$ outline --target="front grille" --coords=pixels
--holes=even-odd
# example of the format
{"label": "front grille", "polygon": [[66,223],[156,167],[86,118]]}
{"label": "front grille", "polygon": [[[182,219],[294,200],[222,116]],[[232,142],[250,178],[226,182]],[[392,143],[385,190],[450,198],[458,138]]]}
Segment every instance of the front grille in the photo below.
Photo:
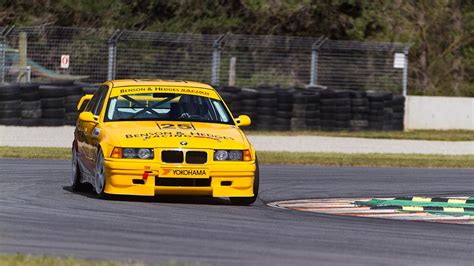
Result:
{"label": "front grille", "polygon": [[202,151],[188,151],[186,154],[186,163],[191,164],[205,164],[207,161],[207,153]]}
{"label": "front grille", "polygon": [[182,163],[184,160],[184,156],[182,151],[163,151],[162,150],[161,155],[162,162],[169,163]]}
{"label": "front grille", "polygon": [[155,186],[172,186],[193,187],[209,187],[211,183],[211,179],[209,178],[204,179],[192,178],[162,178],[159,177],[155,178]]}

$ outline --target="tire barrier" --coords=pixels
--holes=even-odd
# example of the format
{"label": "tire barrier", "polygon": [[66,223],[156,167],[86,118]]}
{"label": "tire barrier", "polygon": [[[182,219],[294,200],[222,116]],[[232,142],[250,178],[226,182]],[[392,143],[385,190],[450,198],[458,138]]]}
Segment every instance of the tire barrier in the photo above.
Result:
{"label": "tire barrier", "polygon": [[[405,97],[386,92],[369,92],[357,90],[336,90],[317,88],[284,88],[265,86],[254,88],[241,88],[233,86],[224,86],[217,89],[234,115],[246,114],[252,118],[252,125],[246,129],[255,130],[275,130],[279,131],[296,130],[352,131],[373,130],[403,130]],[[51,126],[74,125],[78,116],[76,109],[77,104],[84,94],[93,94],[99,86],[71,81],[56,81],[48,83],[6,84],[0,85],[0,125]]]}
{"label": "tire barrier", "polygon": [[253,122],[249,129],[264,130],[275,130],[280,131],[293,130],[356,131],[373,130],[377,131],[386,130],[403,130],[405,96],[394,95],[390,92],[369,92],[358,90],[336,90],[316,88],[285,88],[263,86],[255,88],[221,87],[217,89],[234,115],[244,114],[250,116]]}
{"label": "tire barrier", "polygon": [[6,84],[0,85],[0,125],[29,126],[52,126],[75,125],[78,115],[76,109],[77,104],[83,95],[95,92],[98,87],[94,85],[90,85],[82,83],[74,83],[74,81],[55,81],[46,83],[34,83]]}

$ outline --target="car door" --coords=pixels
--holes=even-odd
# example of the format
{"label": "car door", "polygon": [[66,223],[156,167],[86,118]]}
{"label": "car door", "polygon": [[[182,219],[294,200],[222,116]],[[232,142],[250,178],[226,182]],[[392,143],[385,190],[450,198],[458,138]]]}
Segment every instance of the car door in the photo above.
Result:
{"label": "car door", "polygon": [[100,133],[100,121],[101,123],[100,113],[103,108],[107,96],[108,86],[102,85],[96,92],[92,98],[85,111],[90,112],[96,117],[96,122],[81,121],[80,119],[77,128],[77,142],[79,157],[81,168],[89,180],[92,178],[95,171],[95,161],[97,157],[98,148],[99,144],[98,137]]}

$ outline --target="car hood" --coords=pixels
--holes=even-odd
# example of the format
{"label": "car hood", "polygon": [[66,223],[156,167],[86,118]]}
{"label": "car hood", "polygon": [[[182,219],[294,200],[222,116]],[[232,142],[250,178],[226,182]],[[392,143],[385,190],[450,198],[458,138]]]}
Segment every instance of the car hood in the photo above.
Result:
{"label": "car hood", "polygon": [[233,125],[197,122],[163,122],[147,121],[129,122],[122,121],[118,122],[108,122],[101,128],[111,141],[119,143],[109,143],[113,146],[130,147],[176,148],[205,149],[248,149],[250,144],[239,128]]}

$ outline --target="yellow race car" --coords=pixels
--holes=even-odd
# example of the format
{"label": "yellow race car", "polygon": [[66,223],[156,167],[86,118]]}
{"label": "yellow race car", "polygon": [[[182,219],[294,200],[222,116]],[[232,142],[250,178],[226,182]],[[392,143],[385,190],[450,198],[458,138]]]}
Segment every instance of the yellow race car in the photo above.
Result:
{"label": "yellow race car", "polygon": [[202,83],[182,81],[146,80],[113,80],[105,83],[92,95],[85,95],[78,104],[79,116],[75,130],[72,148],[72,166],[71,187],[74,191],[85,189],[85,183],[91,184],[98,195],[103,198],[110,194],[147,196],[164,195],[205,195],[215,197],[229,197],[233,204],[242,205],[252,204],[257,199],[259,183],[259,171],[255,150],[240,128],[251,124],[251,119],[244,114],[235,119],[219,94],[210,86]]}

